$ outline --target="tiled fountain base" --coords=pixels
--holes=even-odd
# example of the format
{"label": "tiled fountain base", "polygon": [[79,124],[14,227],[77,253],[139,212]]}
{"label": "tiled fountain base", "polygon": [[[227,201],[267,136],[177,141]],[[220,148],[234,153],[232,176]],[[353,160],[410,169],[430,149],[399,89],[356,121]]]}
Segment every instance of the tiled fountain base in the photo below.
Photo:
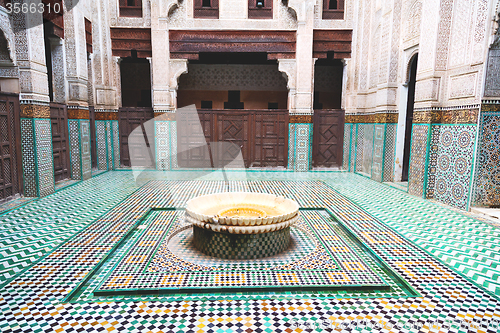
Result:
{"label": "tiled fountain base", "polygon": [[[293,231],[294,246],[282,254],[267,258],[248,260],[211,260],[212,266],[203,265],[208,256],[204,255],[193,248],[189,239],[191,228],[184,223],[183,213],[174,211],[154,211],[146,218],[147,224],[140,224],[145,227],[134,240],[134,244],[94,294],[127,292],[146,293],[167,291],[210,290],[240,289],[295,288],[322,287],[326,289],[337,287],[347,288],[362,287],[375,287],[382,289],[390,286],[370,267],[377,267],[373,260],[363,260],[358,254],[361,250],[325,211],[309,211],[301,212],[302,220]],[[170,241],[179,235],[181,242],[174,240],[170,251],[169,246]]]}
{"label": "tiled fountain base", "polygon": [[[327,209],[363,244],[417,291],[418,295],[392,293],[397,286],[388,281],[391,291],[370,292],[368,296],[356,290],[338,293],[317,291],[289,292],[277,288],[256,294],[241,292],[237,289],[231,294],[210,293],[197,296],[188,295],[179,290],[177,294],[166,296],[137,297],[120,295],[96,297],[93,293],[105,279],[131,250],[136,238],[145,233],[140,224],[147,225],[155,215],[150,213],[151,208],[158,212],[167,207],[183,207],[190,197],[221,191],[227,188],[222,181],[154,181],[141,188],[74,236],[0,290],[0,329],[6,332],[132,331],[177,332],[261,332],[322,331],[317,325],[326,325],[334,330],[342,329],[332,323],[359,319],[377,323],[382,329],[374,330],[362,325],[359,331],[416,332],[498,332],[500,301],[496,296],[486,291],[487,286],[477,286],[474,282],[453,270],[386,226],[398,229],[402,225],[412,228],[413,234],[403,230],[408,238],[428,230],[419,225],[425,218],[415,211],[410,224],[391,211],[395,217],[391,219],[379,213],[385,219],[383,223],[338,192],[319,181],[267,181],[231,182],[229,188],[234,191],[262,191],[286,196],[298,201],[302,208]],[[448,215],[434,219],[437,223],[458,225],[468,219],[445,209],[369,182],[352,175],[333,175],[335,186],[345,192],[352,191],[351,197],[358,198],[374,188],[372,195],[382,201],[383,209],[374,205],[364,209],[383,211],[398,206],[391,202],[392,196],[414,207],[426,207],[433,218],[438,210]],[[456,240],[462,229],[447,228],[448,239],[435,237],[435,246]],[[480,254],[478,242],[474,240],[475,254]],[[490,265],[490,273],[497,273],[498,269]],[[373,268],[379,276],[384,275],[379,268]],[[401,324],[411,328],[400,329],[394,326]],[[120,178],[120,173],[111,173],[110,177]],[[367,253],[357,253],[366,261]],[[357,184],[342,182],[344,178]],[[80,189],[79,184],[71,188]]]}

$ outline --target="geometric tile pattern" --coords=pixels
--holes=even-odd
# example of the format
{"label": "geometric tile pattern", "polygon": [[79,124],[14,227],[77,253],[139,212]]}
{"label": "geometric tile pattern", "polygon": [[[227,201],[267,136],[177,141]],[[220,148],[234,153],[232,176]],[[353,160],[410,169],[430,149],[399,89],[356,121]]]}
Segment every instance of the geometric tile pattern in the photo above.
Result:
{"label": "geometric tile pattern", "polygon": [[[404,332],[477,332],[481,330],[471,325],[482,325],[485,332],[495,332],[500,314],[500,300],[475,285],[471,280],[500,295],[494,274],[488,277],[488,273],[497,272],[498,251],[493,248],[500,238],[497,229],[445,208],[408,195],[403,192],[353,174],[335,172],[320,175],[331,186],[359,204],[361,208],[381,222],[373,224],[363,232],[363,221],[359,225],[347,224],[360,237],[390,265],[420,293],[422,297],[364,298],[355,296],[330,298],[316,294],[297,299],[276,291],[259,296],[243,298],[229,295],[213,296],[195,300],[160,298],[152,302],[123,298],[108,302],[67,303],[62,300],[83,278],[89,267],[95,266],[98,259],[106,250],[91,244],[76,249],[66,260],[60,251],[56,251],[0,290],[0,326],[5,331],[63,332],[80,331],[124,331],[131,330],[160,332],[192,331],[233,332],[347,331],[339,326],[349,324],[348,320],[361,320],[357,330],[365,332],[380,330],[366,325],[380,325],[383,331]],[[306,203],[325,195],[315,186],[309,188],[297,180],[295,188]],[[376,237],[372,234],[364,234],[380,227],[396,237],[396,246],[383,246],[388,237]],[[252,173],[254,179],[276,179],[290,177],[289,173]],[[295,174],[296,179],[313,179],[318,174]],[[126,172],[105,173],[101,177],[131,175]],[[463,264],[467,264],[469,279],[453,271],[463,272]],[[442,264],[427,252],[444,261],[452,270]],[[407,239],[419,244],[425,251],[413,246]],[[488,257],[493,258],[492,263],[481,261]],[[349,211],[346,217],[362,212]],[[169,173],[168,178],[176,177],[176,173]],[[276,187],[277,192],[289,190]],[[342,201],[332,207],[343,206]],[[404,238],[391,231],[397,230]],[[481,273],[488,265],[489,271]],[[323,328],[313,325],[328,325]],[[61,192],[75,188],[78,184]],[[481,280],[476,274],[483,274]],[[39,201],[49,200],[52,196]]]}
{"label": "geometric tile pattern", "polygon": [[481,114],[480,128],[474,182],[474,188],[472,201],[473,205],[480,206],[496,206],[500,205],[500,112],[489,112],[483,111]]}
{"label": "geometric tile pattern", "polygon": [[171,152],[171,169],[177,169],[179,168],[177,160],[177,126],[175,121],[172,121],[170,125],[171,125],[170,129],[171,137],[171,148],[170,146]]}
{"label": "geometric tile pattern", "polygon": [[[308,173],[292,174],[295,180],[312,180],[318,176],[336,190],[358,204],[365,211],[381,222],[376,226],[396,231],[403,247],[384,247],[384,238],[374,238],[369,234],[363,239],[375,251],[381,251],[383,260],[395,267],[398,274],[416,288],[421,297],[364,298],[350,294],[346,297],[324,297],[319,293],[305,294],[299,299],[275,292],[249,297],[218,295],[195,299],[186,295],[185,300],[156,297],[157,301],[143,301],[122,296],[109,303],[104,302],[70,303],[62,301],[83,278],[89,267],[95,267],[97,257],[106,251],[93,248],[91,243],[72,254],[72,260],[65,260],[58,251],[52,251],[50,256],[41,261],[0,290],[0,326],[4,331],[55,332],[88,331],[117,331],[190,332],[194,331],[235,332],[345,331],[351,320],[359,320],[356,330],[362,331],[423,332],[497,332],[500,304],[498,298],[486,293],[483,288],[500,295],[498,257],[499,229],[435,204],[410,196],[403,192],[350,173],[331,172],[320,174]],[[111,172],[73,186],[46,198],[39,199],[7,214],[19,213],[10,226],[1,225],[9,238],[9,229],[16,228],[18,220],[38,229],[40,219],[32,215],[28,217],[24,212],[34,205],[49,218],[66,216],[65,212],[79,206],[75,203],[94,193],[89,188],[110,187],[110,193],[116,192],[117,185],[131,182],[129,172]],[[255,180],[290,179],[290,173],[268,172],[248,173],[247,177]],[[321,195],[314,186],[310,189],[297,183],[296,192],[306,202]],[[182,177],[180,172],[170,172],[165,176],[171,179]],[[60,230],[66,223],[52,223],[52,231]],[[72,204],[61,207],[57,203],[63,197]],[[99,202],[93,197],[87,208]],[[50,200],[54,201],[50,208],[43,205]],[[105,176],[106,182],[95,182]],[[92,184],[82,193],[87,182]],[[358,230],[356,226],[348,225],[351,230]],[[61,194],[76,189],[68,195]]]}
{"label": "geometric tile pattern", "polygon": [[363,172],[364,151],[365,143],[364,145],[365,139],[365,126],[362,124],[356,124],[357,132],[355,138],[356,143],[355,150],[356,151],[355,158],[355,172]]}
{"label": "geometric tile pattern", "polygon": [[126,173],[111,174],[107,173],[64,189],[51,196],[36,200],[15,210],[10,211],[0,216],[0,286],[20,272],[34,263],[44,255],[52,250],[80,229],[94,220],[104,212],[112,207],[122,200],[136,188],[133,179]]}
{"label": "geometric tile pattern", "polygon": [[113,140],[113,135],[111,125],[111,121],[106,119],[105,123],[106,129],[106,139],[107,159],[107,164],[108,170],[110,170],[114,169],[114,163]]}
{"label": "geometric tile pattern", "polygon": [[289,170],[293,170],[294,168],[295,154],[295,123],[289,123],[289,127],[288,152],[288,158],[287,169]]}
{"label": "geometric tile pattern", "polygon": [[[295,171],[305,172],[309,170],[311,162],[312,154],[311,156],[312,134],[312,124],[298,123],[293,124],[289,124],[289,141],[293,140],[293,145],[289,149],[289,156],[291,152],[292,153],[293,159],[293,165],[291,169]],[[289,165],[291,162],[289,158]]]}
{"label": "geometric tile pattern", "polygon": [[25,197],[15,197],[12,199],[5,202],[0,203],[0,214],[2,214],[13,209],[15,209],[33,200],[35,200],[35,198],[29,197],[23,196]]}
{"label": "geometric tile pattern", "polygon": [[411,150],[409,172],[409,178],[408,193],[421,197],[424,197],[425,193],[424,191],[427,172],[427,168],[428,148],[430,125],[424,124],[414,124],[412,129]]}
{"label": "geometric tile pattern", "polygon": [[[500,283],[498,278],[500,271],[500,245],[500,228],[496,228],[472,217],[431,202],[410,196],[399,190],[373,182],[360,182],[362,177],[348,173],[347,176],[334,182],[335,189],[357,203],[369,213],[380,220],[406,238],[436,257],[454,270],[499,296],[500,296]],[[357,184],[354,192],[351,184]]]}
{"label": "geometric tile pattern", "polygon": [[427,184],[427,198],[433,198],[442,202],[461,209],[467,209],[473,161],[476,129],[476,125],[432,125],[432,132],[429,159],[429,168]]}
{"label": "geometric tile pattern", "polygon": [[38,197],[38,182],[36,172],[37,167],[36,162],[34,147],[33,122],[33,118],[21,118],[21,136],[22,158],[23,173],[24,185],[24,195],[28,197]]}
{"label": "geometric tile pattern", "polygon": [[355,172],[356,153],[357,147],[356,142],[357,144],[357,139],[356,139],[358,134],[357,131],[357,124],[352,124],[351,129],[351,138],[350,142],[351,142],[350,152],[350,156],[349,171],[351,172]]}
{"label": "geometric tile pattern", "polygon": [[384,161],[384,152],[385,134],[385,130],[386,124],[374,124],[374,137],[372,157],[372,164],[371,168],[372,172],[371,175],[371,179],[376,180],[374,181],[382,182],[383,171]]}
{"label": "geometric tile pattern", "polygon": [[[316,239],[317,246],[312,256],[305,256],[300,264],[294,266],[294,262],[283,265],[278,263],[263,269],[261,261],[271,261],[273,257],[254,260],[255,264],[244,263],[215,267],[195,265],[171,253],[165,245],[159,255],[154,255],[155,250],[162,241],[176,235],[175,229],[184,230],[176,224],[183,220],[183,214],[173,211],[162,211],[150,213],[156,216],[150,219],[149,224],[138,238],[134,247],[121,260],[98,289],[99,292],[104,291],[152,290],[205,289],[222,289],[238,287],[253,288],[279,287],[298,288],[317,286],[362,286],[382,287],[386,284],[357,253],[355,248],[344,239],[348,238],[345,232],[338,233],[330,223],[331,218],[314,211],[301,212],[307,234]],[[146,185],[151,189],[156,187],[169,188],[168,183],[152,183]],[[154,271],[148,269],[150,263],[155,267]],[[280,186],[287,187],[286,182],[280,182]],[[159,262],[162,262],[162,269],[158,270]],[[393,241],[388,237],[387,245]],[[277,232],[281,235],[286,229]],[[199,181],[198,186],[204,186]],[[262,234],[265,238],[270,235]],[[97,227],[92,231],[97,232]],[[372,260],[371,265],[375,266]]]}
{"label": "geometric tile pattern", "polygon": [[172,155],[170,151],[170,147],[172,146],[171,135],[171,125],[176,126],[176,122],[168,121],[155,121],[155,129],[156,151],[156,170],[171,170],[172,163],[171,161]]}
{"label": "geometric tile pattern", "polygon": [[120,151],[119,136],[119,132],[118,121],[116,120],[110,120],[110,124],[112,132],[113,162],[113,169],[116,169],[120,167]]}
{"label": "geometric tile pattern", "polygon": [[81,162],[80,127],[79,120],[70,119],[68,120],[69,132],[69,144],[70,150],[71,172],[71,178],[77,180],[82,180],[81,171]]}
{"label": "geometric tile pattern", "polygon": [[215,257],[225,259],[258,259],[269,256],[273,256],[283,252],[288,249],[291,242],[290,227],[274,231],[256,234],[244,235],[233,235],[226,233],[216,232],[195,226],[193,226],[193,245],[202,253]]}
{"label": "geometric tile pattern", "polygon": [[82,174],[82,179],[85,180],[91,178],[91,149],[90,126],[90,120],[79,120],[80,128],[81,157],[82,163],[81,162]]}
{"label": "geometric tile pattern", "polygon": [[38,191],[39,196],[42,197],[54,193],[54,188],[55,184],[54,179],[53,153],[52,144],[52,140],[51,119],[33,119],[34,123],[36,155],[36,164],[38,183],[39,190]]}
{"label": "geometric tile pattern", "polygon": [[[374,154],[373,149],[374,151],[374,124],[361,124],[357,126],[364,127],[363,135],[363,151],[362,168],[362,172],[370,176],[372,172],[372,158]],[[384,134],[382,130],[381,135]]]}
{"label": "geometric tile pattern", "polygon": [[351,135],[352,124],[345,124],[344,127],[344,131],[343,152],[343,170],[350,171],[349,166],[350,157]]}
{"label": "geometric tile pattern", "polygon": [[[157,243],[159,240],[161,244],[151,260],[147,271],[154,272],[160,272],[173,271],[190,266],[197,269],[214,270],[230,269],[251,270],[268,270],[277,266],[289,266],[294,269],[300,269],[308,260],[300,261],[307,256],[317,256],[311,253],[318,248],[318,244],[314,237],[306,230],[307,226],[302,220],[298,220],[293,228],[291,228],[291,235],[292,241],[289,248],[285,251],[277,255],[258,259],[236,259],[220,260],[211,256],[201,253],[194,246],[192,242],[193,236],[193,230],[189,223],[179,218],[172,231],[173,235],[162,240],[153,239],[152,243]],[[335,264],[329,256],[327,259],[332,263]],[[302,210],[301,214],[310,212]],[[173,258],[178,258],[182,260],[173,260]]]}
{"label": "geometric tile pattern", "polygon": [[107,141],[106,125],[107,121],[103,120],[96,120],[95,123],[96,128],[97,162],[99,170],[108,170],[108,162],[107,158],[108,154],[107,152],[108,148]]}
{"label": "geometric tile pattern", "polygon": [[385,135],[384,162],[383,179],[384,182],[390,182],[394,181],[394,172],[395,158],[396,142],[396,138],[397,124],[388,123],[386,124]]}

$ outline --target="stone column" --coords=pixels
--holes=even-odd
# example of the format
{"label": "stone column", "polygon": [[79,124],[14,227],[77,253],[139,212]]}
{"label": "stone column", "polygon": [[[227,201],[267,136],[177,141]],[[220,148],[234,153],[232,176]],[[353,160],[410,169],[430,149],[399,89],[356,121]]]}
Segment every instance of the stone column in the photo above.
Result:
{"label": "stone column", "polygon": [[25,17],[22,13],[13,15],[14,30],[16,35],[16,55],[19,65],[20,83],[22,150],[22,156],[24,187],[24,195],[30,197],[43,197],[54,192],[55,185],[54,181],[52,135],[51,128],[47,71],[45,59],[44,36],[41,14],[32,18],[38,25],[26,30],[27,23]]}
{"label": "stone column", "polygon": [[86,43],[85,35],[84,16],[77,6],[70,11],[64,14],[65,30],[66,80],[68,87],[68,93],[66,97],[66,102],[68,106],[68,117],[70,150],[71,172],[71,178],[77,180],[85,180],[91,178],[90,125],[88,103],[88,69]]}
{"label": "stone column", "polygon": [[296,11],[298,21],[295,64],[282,60],[279,61],[281,71],[287,68],[288,83],[289,91],[289,111],[290,115],[289,134],[288,168],[297,171],[308,171],[311,166],[312,140],[313,126],[312,122],[313,108],[314,78],[314,64],[315,60],[311,57],[313,48],[314,10],[314,1],[310,0],[302,1],[291,0],[288,5]]}
{"label": "stone column", "polygon": [[169,170],[178,168],[177,161],[177,126],[176,119],[178,79],[182,74],[187,72],[187,65],[188,61],[185,59],[170,59],[169,48],[169,32],[167,22],[168,13],[172,7],[176,5],[176,1],[169,0],[161,2],[151,1],[152,56],[152,78],[153,100],[153,107],[155,115],[154,128],[154,139],[149,132],[148,142],[155,142],[155,152],[156,168],[159,170]]}

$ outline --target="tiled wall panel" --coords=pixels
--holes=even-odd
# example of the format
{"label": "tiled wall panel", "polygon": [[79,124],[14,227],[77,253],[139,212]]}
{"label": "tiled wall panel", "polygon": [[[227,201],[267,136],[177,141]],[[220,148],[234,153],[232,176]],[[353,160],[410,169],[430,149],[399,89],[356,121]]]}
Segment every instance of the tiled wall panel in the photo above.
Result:
{"label": "tiled wall panel", "polygon": [[371,178],[374,180],[381,182],[382,178],[384,158],[384,152],[385,130],[385,124],[374,124],[374,137],[372,157]]}
{"label": "tiled wall panel", "polygon": [[476,125],[432,125],[432,132],[429,157],[427,187],[427,198],[433,198],[447,204],[463,209],[467,209],[470,188],[475,139]]}
{"label": "tiled wall panel", "polygon": [[69,134],[69,138],[71,170],[71,178],[75,180],[82,180],[81,171],[81,155],[80,132],[80,125],[79,120],[75,119],[68,120]]}
{"label": "tiled wall panel", "polygon": [[357,136],[355,141],[356,143],[356,148],[355,167],[355,171],[358,172],[363,172],[363,159],[364,161],[363,154],[364,154],[363,150],[364,146],[365,128],[362,124],[358,124],[356,125],[357,129]]}
{"label": "tiled wall panel", "polygon": [[[289,142],[294,141],[289,144],[289,159],[288,165],[289,169],[296,171],[307,171],[310,169],[311,159],[312,131],[312,124],[306,124],[296,123],[294,124],[289,124]],[[292,154],[292,160],[290,157]]]}
{"label": "tiled wall panel", "polygon": [[364,128],[363,152],[362,168],[362,172],[366,174],[371,175],[373,151],[374,129],[374,124],[363,124]]}
{"label": "tiled wall panel", "polygon": [[106,121],[95,121],[96,131],[96,138],[97,162],[99,170],[108,170],[107,151],[107,146]]}
{"label": "tiled wall panel", "polygon": [[343,153],[343,169],[349,171],[350,152],[351,142],[351,134],[352,124],[345,124],[344,129]]}
{"label": "tiled wall panel", "polygon": [[411,194],[422,197],[424,196],[424,183],[426,179],[426,167],[428,147],[428,140],[430,125],[426,124],[414,124],[412,130],[412,139],[410,160],[408,192]]}
{"label": "tiled wall panel", "polygon": [[107,155],[107,162],[108,170],[114,169],[113,168],[114,163],[113,148],[113,142],[112,138],[113,138],[112,134],[111,121],[107,120],[105,124],[106,128],[106,135]]}
{"label": "tiled wall panel", "polygon": [[500,205],[500,112],[482,112],[480,123],[480,127],[477,158],[476,159],[476,165],[472,205],[477,206],[496,206]]}
{"label": "tiled wall panel", "polygon": [[22,154],[23,180],[24,178],[24,195],[28,197],[38,197],[38,190],[36,170],[36,164],[34,146],[33,119],[29,119],[21,118],[21,132]]}
{"label": "tiled wall panel", "polygon": [[383,176],[383,182],[393,182],[394,180],[395,151],[396,147],[396,138],[397,124],[390,123],[386,124],[385,137],[384,161]]}
{"label": "tiled wall panel", "polygon": [[112,144],[113,150],[112,148],[113,156],[113,169],[116,169],[120,167],[120,153],[119,134],[118,121],[116,120],[111,120],[112,136]]}
{"label": "tiled wall panel", "polygon": [[38,174],[39,196],[42,197],[53,193],[55,187],[54,178],[53,155],[52,141],[51,120],[49,119],[34,119],[36,153],[36,155]]}
{"label": "tiled wall panel", "polygon": [[352,124],[351,131],[350,154],[349,172],[354,172],[355,170],[356,149],[357,131],[357,126],[356,124]]}
{"label": "tiled wall panel", "polygon": [[91,178],[91,150],[90,127],[90,120],[80,120],[81,156],[82,164],[81,162],[82,170],[82,179],[85,180]]}
{"label": "tiled wall panel", "polygon": [[157,170],[171,170],[171,147],[172,143],[171,138],[171,121],[155,121],[155,125],[156,155],[156,166]]}

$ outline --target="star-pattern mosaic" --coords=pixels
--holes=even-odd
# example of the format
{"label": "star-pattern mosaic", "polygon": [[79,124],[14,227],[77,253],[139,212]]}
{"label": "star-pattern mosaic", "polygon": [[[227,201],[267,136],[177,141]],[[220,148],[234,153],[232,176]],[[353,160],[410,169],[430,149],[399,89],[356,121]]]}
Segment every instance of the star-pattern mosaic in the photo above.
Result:
{"label": "star-pattern mosaic", "polygon": [[500,205],[500,112],[482,112],[481,115],[477,158],[474,181],[473,204],[480,206],[489,206]]}
{"label": "star-pattern mosaic", "polygon": [[476,129],[476,125],[433,125],[432,132],[429,160],[429,168],[427,184],[427,198],[434,198],[442,202],[462,209],[466,209],[468,205],[469,191],[471,184],[471,180],[470,176],[472,171]]}

